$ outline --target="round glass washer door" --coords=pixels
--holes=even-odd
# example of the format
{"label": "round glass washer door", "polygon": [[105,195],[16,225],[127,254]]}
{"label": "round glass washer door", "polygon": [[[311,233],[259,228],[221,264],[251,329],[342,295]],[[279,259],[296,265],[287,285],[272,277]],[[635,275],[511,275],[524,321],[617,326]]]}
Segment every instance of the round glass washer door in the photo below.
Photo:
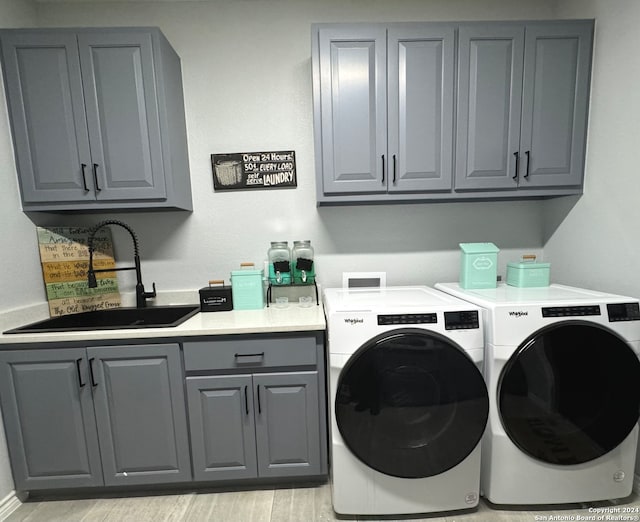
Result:
{"label": "round glass washer door", "polygon": [[543,462],[560,465],[574,465],[594,460],[615,448],[627,437],[638,421],[640,406],[640,362],[631,347],[613,331],[599,325],[582,321],[563,321],[538,330],[525,341],[509,359],[502,371],[497,390],[501,422],[508,436],[524,453]]}
{"label": "round glass washer door", "polygon": [[468,355],[455,343],[440,334],[423,330],[407,328],[390,331],[373,339],[361,347],[349,360],[342,371],[336,388],[335,415],[340,433],[350,451],[366,465],[384,474],[405,478],[421,478],[437,475],[452,468],[461,462],[474,450],[481,438],[487,422],[489,404],[487,391],[482,375]]}

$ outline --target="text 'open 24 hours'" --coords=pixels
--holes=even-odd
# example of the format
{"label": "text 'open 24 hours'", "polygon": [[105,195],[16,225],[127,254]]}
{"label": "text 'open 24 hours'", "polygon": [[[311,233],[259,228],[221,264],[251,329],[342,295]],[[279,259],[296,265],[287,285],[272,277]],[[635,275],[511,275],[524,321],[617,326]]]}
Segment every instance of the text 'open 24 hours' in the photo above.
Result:
{"label": "text 'open 24 hours'", "polygon": [[211,158],[215,190],[252,189],[263,189],[297,187],[295,156],[295,151],[276,151],[274,152],[252,152],[240,153],[212,154]]}

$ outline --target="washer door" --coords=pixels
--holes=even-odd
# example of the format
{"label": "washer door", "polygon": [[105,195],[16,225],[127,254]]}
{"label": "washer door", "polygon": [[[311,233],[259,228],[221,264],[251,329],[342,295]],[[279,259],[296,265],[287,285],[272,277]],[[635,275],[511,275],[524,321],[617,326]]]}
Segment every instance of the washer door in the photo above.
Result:
{"label": "washer door", "polygon": [[335,404],[336,421],[341,435],[350,451],[368,466],[384,474],[405,478],[419,478],[437,475],[457,465],[473,451],[482,436],[488,418],[488,393],[482,376],[473,362],[456,343],[436,333],[418,329],[398,329],[378,336],[364,345],[351,357],[341,373],[337,386]]}
{"label": "washer door", "polygon": [[499,410],[502,423],[508,436],[525,454],[547,463],[562,465],[573,465],[590,461],[607,453],[619,445],[629,434],[638,420],[640,404],[640,362],[631,347],[614,332],[598,325],[582,321],[565,321],[541,329],[528,338],[509,359],[502,372],[498,385]]}

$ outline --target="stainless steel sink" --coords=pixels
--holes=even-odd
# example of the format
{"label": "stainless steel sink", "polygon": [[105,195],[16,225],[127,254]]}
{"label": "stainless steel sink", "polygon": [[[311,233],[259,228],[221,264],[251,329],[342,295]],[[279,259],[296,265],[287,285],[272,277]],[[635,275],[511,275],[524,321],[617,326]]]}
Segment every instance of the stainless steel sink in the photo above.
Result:
{"label": "stainless steel sink", "polygon": [[127,328],[144,328],[175,327],[199,312],[199,305],[172,305],[170,306],[157,306],[145,308],[118,308],[80,313],[55,317],[21,326],[4,332],[6,334],[57,332],[66,331],[84,331]]}

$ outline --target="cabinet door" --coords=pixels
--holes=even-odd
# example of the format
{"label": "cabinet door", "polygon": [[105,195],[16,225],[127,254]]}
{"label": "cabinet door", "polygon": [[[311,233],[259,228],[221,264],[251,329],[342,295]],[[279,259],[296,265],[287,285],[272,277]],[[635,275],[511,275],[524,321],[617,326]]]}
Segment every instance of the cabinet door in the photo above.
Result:
{"label": "cabinet door", "polygon": [[183,381],[179,346],[175,344],[153,345],[94,347],[87,349],[93,378],[94,402],[105,481],[105,485],[150,484],[191,480],[191,476]]}
{"label": "cabinet door", "polygon": [[103,484],[99,450],[87,362],[84,348],[71,349],[23,350],[0,352],[0,395],[5,427],[16,490],[35,490],[53,488],[99,486]]}
{"label": "cabinet door", "polygon": [[46,33],[35,31],[6,32],[2,36],[2,48],[8,105],[11,120],[18,173],[23,201],[27,203],[48,202],[78,202],[95,200],[95,195],[89,169],[91,161],[83,97],[83,93],[76,35],[71,33]]}
{"label": "cabinet door", "polygon": [[102,200],[166,199],[165,178],[158,106],[152,37],[150,33],[140,32],[120,32],[114,33],[97,31],[78,35],[92,162],[91,169],[96,183],[97,199]]}
{"label": "cabinet door", "polygon": [[524,38],[524,26],[517,24],[483,24],[462,25],[459,28],[458,89],[455,189],[492,189],[517,188],[518,180],[516,169],[519,147]]}
{"label": "cabinet door", "polygon": [[582,181],[585,152],[593,24],[589,21],[552,24],[533,24],[526,27],[522,110],[521,141],[520,149],[523,156],[520,169],[520,188],[581,185]]}
{"label": "cabinet door", "polygon": [[216,376],[190,377],[186,378],[194,476],[194,480],[225,480],[255,478],[258,474],[256,453],[252,380],[250,375],[236,375],[232,376]]}
{"label": "cabinet door", "polygon": [[320,106],[321,130],[321,151],[315,152],[322,155],[323,190],[325,194],[376,193],[387,191],[388,164],[387,150],[386,65],[386,28],[378,26],[346,26],[319,29]]}
{"label": "cabinet door", "polygon": [[452,188],[453,160],[453,109],[455,42],[455,26],[441,24],[410,24],[406,27],[394,26],[388,30],[388,140],[390,162],[388,192],[448,190]]}
{"label": "cabinet door", "polygon": [[253,378],[255,398],[256,430],[256,443],[258,454],[258,474],[262,477],[274,477],[321,474],[319,421],[320,417],[318,391],[318,371],[311,372],[299,372],[255,374]]}

